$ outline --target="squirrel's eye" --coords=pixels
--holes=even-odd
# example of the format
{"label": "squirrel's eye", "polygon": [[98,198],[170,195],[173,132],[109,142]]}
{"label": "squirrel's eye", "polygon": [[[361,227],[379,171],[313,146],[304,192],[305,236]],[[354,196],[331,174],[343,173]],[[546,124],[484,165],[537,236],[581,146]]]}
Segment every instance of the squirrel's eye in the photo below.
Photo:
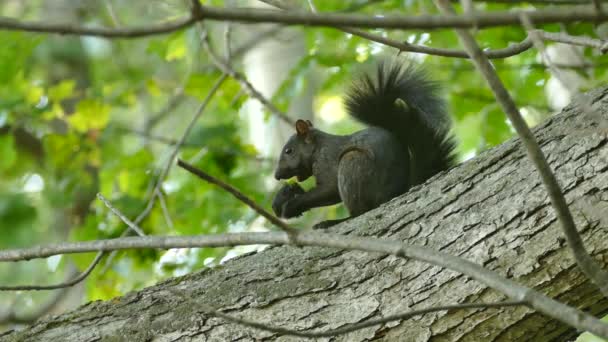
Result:
{"label": "squirrel's eye", "polygon": [[286,154],[291,154],[293,150],[290,148],[286,148],[284,152]]}

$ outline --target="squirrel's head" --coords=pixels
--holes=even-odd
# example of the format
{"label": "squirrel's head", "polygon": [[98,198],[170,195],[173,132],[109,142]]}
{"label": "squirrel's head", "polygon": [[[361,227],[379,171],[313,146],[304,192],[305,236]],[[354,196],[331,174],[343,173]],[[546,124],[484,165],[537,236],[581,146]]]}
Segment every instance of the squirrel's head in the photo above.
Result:
{"label": "squirrel's head", "polygon": [[312,163],[314,147],[314,129],[311,122],[307,120],[297,120],[295,126],[296,130],[296,134],[292,135],[282,149],[275,174],[276,180],[287,179],[296,176],[299,182],[304,181],[312,175]]}

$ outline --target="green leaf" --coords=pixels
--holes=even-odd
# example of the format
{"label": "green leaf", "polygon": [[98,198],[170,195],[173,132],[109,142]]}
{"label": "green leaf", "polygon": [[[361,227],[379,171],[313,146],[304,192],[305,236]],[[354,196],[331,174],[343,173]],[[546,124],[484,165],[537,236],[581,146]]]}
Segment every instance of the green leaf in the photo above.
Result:
{"label": "green leaf", "polygon": [[85,132],[92,129],[100,129],[105,127],[109,119],[110,106],[94,99],[86,99],[81,101],[80,101],[76,107],[76,112],[68,117],[68,121],[75,130],[79,132]]}
{"label": "green leaf", "polygon": [[[10,239],[4,238],[8,235],[13,234],[19,240],[28,241],[27,230],[25,230],[26,234],[25,236],[21,235],[23,228],[31,224],[36,220],[37,214],[36,208],[31,203],[32,201],[26,195],[18,193],[0,193],[0,229],[3,233],[3,239],[0,239],[0,247],[4,248],[9,247],[5,244],[10,243]],[[29,238],[31,242],[31,235]]]}
{"label": "green leaf", "polygon": [[17,157],[17,153],[15,147],[15,143],[13,134],[5,134],[0,136],[0,172],[5,171],[12,167],[16,163]]}
{"label": "green leaf", "polygon": [[49,88],[48,93],[50,100],[55,102],[59,102],[67,98],[72,95],[74,91],[75,81],[73,80],[64,80],[59,83]]}
{"label": "green leaf", "polygon": [[168,41],[167,50],[164,58],[168,61],[172,61],[182,59],[186,55],[187,51],[187,44],[185,35],[184,31],[178,31],[170,36]]}
{"label": "green leaf", "polygon": [[0,85],[4,86],[4,85],[8,84],[29,65],[28,60],[37,44],[41,41],[41,37],[36,37],[30,34],[19,32],[14,32],[2,31],[0,34],[0,46],[3,46],[0,50],[0,65],[2,66],[0,69]]}
{"label": "green leaf", "polygon": [[184,91],[188,95],[196,97],[199,99],[202,99],[206,97],[210,89],[217,79],[218,74],[212,73],[193,73],[189,78],[186,83]]}

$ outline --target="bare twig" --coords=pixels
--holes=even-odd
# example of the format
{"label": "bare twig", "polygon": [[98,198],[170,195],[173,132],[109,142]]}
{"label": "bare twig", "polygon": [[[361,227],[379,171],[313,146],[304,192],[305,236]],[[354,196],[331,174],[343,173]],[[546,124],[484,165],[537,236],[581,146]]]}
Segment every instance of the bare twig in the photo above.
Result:
{"label": "bare twig", "polygon": [[126,217],[119,211],[100,193],[98,193],[97,196],[105,205],[106,207],[110,209],[111,212],[117,216],[126,224],[127,224],[130,229],[135,232],[139,235],[141,236],[145,236],[146,234],[133,222]]}
{"label": "bare twig", "polygon": [[252,97],[256,99],[274,115],[275,115],[280,119],[290,125],[294,125],[294,121],[285,113],[280,110],[275,106],[248,81],[245,76],[235,71],[230,65],[225,62],[212,50],[206,37],[202,37],[202,42],[213,62],[223,73],[228,75],[238,82],[245,91]]}
{"label": "bare twig", "polygon": [[[537,34],[544,40],[546,40],[574,45],[590,47],[598,49],[601,53],[606,53],[605,49],[607,42],[598,39],[594,39],[589,37],[579,36],[572,36],[564,33],[560,33],[548,32],[540,30],[532,30],[529,32],[533,32]],[[528,19],[526,20],[531,21],[526,13],[522,16]]]}
{"label": "bare twig", "polygon": [[157,183],[157,187],[166,177],[170,170],[176,157],[179,152],[179,150],[205,109],[217,91],[226,79],[228,75],[224,74],[218,78],[215,83],[209,91],[205,98],[199,107],[197,111],[190,121],[183,134],[182,134],[169,159],[164,170],[159,178],[159,182]]}
{"label": "bare twig", "polygon": [[284,29],[283,27],[279,26],[274,26],[257,34],[252,37],[244,42],[239,46],[237,46],[231,54],[233,59],[239,57],[244,54],[252,48],[257,45],[264,41],[274,37]]}
{"label": "bare twig", "polygon": [[226,61],[230,61],[232,60],[231,41],[232,27],[231,23],[226,23],[224,34],[224,41],[225,59]]}
{"label": "bare twig", "polygon": [[[155,113],[145,122],[145,126],[144,130],[149,131],[172,111],[179,103],[185,99],[184,86],[179,86],[175,91],[168,100],[164,107],[162,107],[159,111]],[[188,76],[185,80],[187,81]]]}
{"label": "bare twig", "polygon": [[[367,32],[359,29],[349,28],[340,28],[342,31],[353,34],[372,41],[396,48],[400,51],[404,51],[416,53],[420,53],[445,57],[458,58],[469,58],[465,51],[455,49],[437,48],[397,41]],[[528,37],[520,42],[511,44],[505,48],[484,51],[484,54],[489,58],[493,59],[504,58],[519,54],[528,50],[532,47],[532,43]]]}
{"label": "bare twig", "polygon": [[[358,250],[410,258],[459,272],[501,292],[516,301],[524,301],[536,310],[578,329],[589,331],[596,335],[608,338],[608,325],[588,314],[554,300],[539,292],[521,285],[479,265],[462,258],[421,246],[409,245],[398,241],[369,237],[361,237],[308,231],[304,230],[297,233],[297,244],[303,246],[328,247],[349,250]],[[273,245],[290,245],[289,233],[282,232],[250,232],[248,233],[214,234],[191,236],[160,236],[128,237],[104,240],[81,242],[67,242],[21,249],[0,250],[0,261],[17,261],[48,257],[52,255],[145,248],[157,248],[161,249],[207,247],[228,247],[240,245],[268,244]]]}
{"label": "bare twig", "polygon": [[[154,187],[155,189],[152,194],[148,204],[147,209],[151,210],[152,207],[157,194],[156,189],[158,189],[167,176],[181,147],[184,143],[186,139],[212,98],[220,87],[227,77],[228,75],[224,74],[218,78],[218,79],[212,87],[194,115],[175,146],[164,168],[161,172]],[[134,222],[138,224],[144,216],[140,215]]]}
{"label": "bare twig", "polygon": [[[514,127],[527,150],[529,156],[539,172],[560,223],[569,246],[572,250],[578,265],[583,271],[600,289],[604,295],[608,297],[608,275],[591,257],[587,252],[575,224],[561,189],[542,151],[530,129],[525,122],[513,100],[499,78],[491,64],[481,51],[474,38],[465,30],[456,30],[460,42],[471,57],[477,68],[486,80],[498,101]],[[450,14],[454,11],[448,0],[435,0],[436,4],[444,14]]]}
{"label": "bare twig", "polygon": [[316,13],[318,12],[315,5],[314,6],[314,1],[312,0],[307,0],[308,2],[309,7],[312,13]]}
{"label": "bare twig", "polygon": [[[327,13],[314,14],[299,12],[279,12],[274,10],[242,8],[220,8],[201,6],[197,14],[161,24],[156,24],[140,27],[114,29],[98,27],[86,27],[74,24],[52,24],[40,22],[20,21],[12,18],[0,17],[0,29],[45,33],[69,34],[95,36],[109,38],[135,38],[168,33],[182,29],[202,20],[235,21],[245,23],[279,23],[287,25],[321,26],[328,27],[346,26],[368,28],[405,29],[419,29],[423,30],[453,28],[471,28],[476,26],[482,28],[512,25],[519,25],[519,16],[522,10],[514,11],[500,11],[488,13],[480,13],[474,20],[468,16],[451,15],[383,16],[373,16],[357,14]],[[596,11],[592,6],[574,6],[565,8],[551,8],[529,11],[530,18],[535,24],[556,23],[569,23],[579,21],[592,21],[602,22],[608,20],[608,14]]]}
{"label": "bare twig", "polygon": [[[405,51],[409,52],[418,53],[447,57],[462,58],[470,58],[465,51],[452,49],[436,48],[430,47],[398,41],[376,34],[371,33],[360,29],[349,27],[341,27],[335,27],[344,32],[352,34],[368,40],[398,49],[400,53]],[[521,42],[513,44],[506,48],[493,50],[488,50],[484,52],[488,58],[503,58],[512,56],[526,51],[532,47],[532,43],[528,37]],[[283,10],[297,10],[297,8],[282,1],[272,0],[259,0]]]}
{"label": "bare twig", "polygon": [[[311,338],[338,336],[366,328],[399,320],[406,320],[412,317],[440,311],[446,311],[472,309],[500,308],[514,306],[527,305],[522,301],[503,301],[505,302],[487,303],[469,303],[445,305],[413,310],[405,313],[392,315],[359,323],[350,324],[340,328],[316,332],[308,332],[296,330],[273,326],[263,323],[239,318],[217,311],[210,312],[210,314],[217,316],[232,322],[266,331],[272,332],[284,335]],[[187,298],[191,302],[196,305],[194,300]]]}
{"label": "bare twig", "polygon": [[49,285],[27,285],[5,286],[0,286],[0,291],[31,291],[52,290],[70,287],[80,282],[90,275],[90,274],[100,261],[105,253],[100,252],[83,272],[77,275],[73,278],[67,281],[62,282],[57,284]]}
{"label": "bare twig", "polygon": [[164,196],[160,190],[160,189],[156,188],[155,191],[161,207],[165,221],[170,230],[170,231],[174,231],[174,226],[168,208],[164,199]]}
{"label": "bare twig", "polygon": [[526,14],[522,14],[521,17],[522,25],[528,32],[529,36],[532,40],[542,59],[554,75],[564,88],[568,90],[572,94],[576,94],[577,90],[572,87],[569,82],[566,82],[561,71],[554,65],[546,51],[544,43],[541,36],[541,32],[535,30],[532,23]]}
{"label": "bare twig", "polygon": [[64,287],[61,290],[55,293],[44,303],[37,306],[35,311],[25,314],[19,314],[15,312],[15,306],[13,305],[5,312],[0,313],[0,324],[30,324],[52,311],[67,295],[71,289]]}
{"label": "bare twig", "polygon": [[200,17],[202,14],[202,6],[199,0],[191,0],[191,12],[193,17]]}
{"label": "bare twig", "polygon": [[601,13],[603,11],[601,1],[599,0],[591,0],[594,6],[595,10],[599,13]]}
{"label": "bare twig", "polygon": [[[209,148],[208,151],[215,153],[219,153],[237,156],[259,162],[276,162],[276,159],[265,157],[231,148]],[[119,126],[117,129],[128,134],[136,135],[160,143],[170,145],[177,145],[179,141],[177,139],[169,138],[164,136],[147,133],[139,130]],[[182,145],[182,147],[200,148],[206,147],[202,144],[185,141]]]}
{"label": "bare twig", "polygon": [[[82,281],[87,277],[88,277],[101,260],[106,253],[102,251],[96,254],[94,259],[84,271],[70,280],[56,284],[50,285],[27,285],[5,286],[0,286],[0,291],[31,291],[52,290],[70,287]],[[97,196],[108,208],[124,222],[130,227],[120,236],[125,236],[129,231],[129,229],[135,232],[140,236],[145,236],[145,233],[133,222],[127,218],[119,211],[102,195],[98,192]]]}
{"label": "bare twig", "polygon": [[177,164],[186,170],[202,179],[210,183],[218,186],[231,194],[236,198],[247,205],[259,214],[284,231],[293,234],[298,231],[295,230],[284,222],[261,207],[251,199],[237,189],[230,185],[181,160],[178,159]]}

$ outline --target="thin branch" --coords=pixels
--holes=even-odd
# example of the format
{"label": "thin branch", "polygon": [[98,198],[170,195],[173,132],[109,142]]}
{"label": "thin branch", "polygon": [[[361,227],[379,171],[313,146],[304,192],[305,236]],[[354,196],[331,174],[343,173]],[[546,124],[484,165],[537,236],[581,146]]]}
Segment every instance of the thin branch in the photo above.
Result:
{"label": "thin branch", "polygon": [[108,38],[137,38],[170,33],[193,25],[197,20],[190,16],[161,24],[153,24],[141,27],[125,28],[87,27],[69,23],[55,23],[51,24],[43,22],[20,21],[13,18],[4,17],[0,17],[0,30],[21,31],[43,33],[51,33],[63,35],[73,35],[94,36]]}
{"label": "thin branch", "polygon": [[529,36],[532,40],[541,57],[544,62],[564,88],[568,90],[568,92],[575,95],[578,91],[573,87],[565,80],[561,71],[554,65],[546,51],[545,45],[542,39],[541,34],[538,30],[535,30],[533,25],[529,18],[524,14],[521,15],[522,26],[528,31]]}
{"label": "thin branch", "polygon": [[139,215],[135,222],[137,225],[144,217],[144,212],[151,210],[157,193],[156,191],[161,185],[167,176],[181,147],[205,109],[217,91],[226,79],[228,74],[224,74],[218,78],[208,93],[195,114],[190,121],[188,125],[175,146],[165,166],[157,180],[146,210]]}
{"label": "thin branch", "polygon": [[[298,231],[295,241],[300,246],[328,247],[347,250],[357,250],[399,256],[425,262],[459,272],[503,293],[515,301],[523,301],[536,310],[580,330],[585,330],[608,339],[608,325],[588,314],[552,299],[539,292],[521,285],[479,265],[462,258],[421,246],[409,245],[398,241],[369,237],[362,237],[325,233],[317,231]],[[249,232],[246,233],[212,234],[192,236],[159,236],[129,237],[83,242],[67,242],[20,249],[0,250],[0,261],[17,261],[48,257],[53,255],[146,248],[168,249],[175,248],[230,247],[244,245],[266,244],[271,245],[290,245],[290,236],[286,232]]]}
{"label": "thin branch", "polygon": [[318,13],[318,11],[315,5],[313,0],[307,0],[309,7],[312,13]]}
{"label": "thin branch", "polygon": [[236,59],[244,54],[254,47],[267,40],[274,37],[281,32],[284,28],[280,26],[274,26],[257,34],[250,38],[239,46],[236,47],[232,53],[232,59]]}
{"label": "thin branch", "polygon": [[603,11],[602,7],[601,2],[600,0],[591,0],[594,6],[595,10],[599,13],[601,13]]}
{"label": "thin branch", "polygon": [[[311,338],[338,336],[366,328],[399,320],[406,320],[416,316],[442,311],[446,311],[470,309],[476,309],[499,308],[526,305],[524,301],[503,301],[505,302],[487,303],[469,303],[438,306],[414,310],[404,313],[392,315],[378,319],[374,319],[359,323],[350,324],[340,328],[316,332],[308,332],[296,330],[273,326],[263,323],[239,318],[217,311],[213,311],[209,313],[235,323],[254,328],[284,335]],[[182,297],[196,305],[197,304],[193,299]]]}
{"label": "thin branch", "polygon": [[64,287],[59,291],[53,294],[46,302],[42,304],[37,306],[35,311],[26,314],[20,315],[15,312],[15,305],[13,305],[9,308],[7,312],[0,313],[0,324],[30,324],[34,322],[54,309],[67,295],[71,289]]}
{"label": "thin branch", "polygon": [[[608,275],[591,257],[587,252],[583,242],[577,230],[573,218],[561,189],[545,157],[532,132],[525,122],[513,100],[499,78],[490,62],[483,54],[477,43],[470,33],[465,30],[455,30],[461,43],[470,56],[479,71],[483,75],[498,101],[514,127],[523,143],[530,158],[536,167],[546,188],[552,204],[565,235],[567,242],[573,253],[577,263],[587,277],[592,280],[605,296],[608,296]],[[454,13],[448,0],[435,0],[436,4],[444,14]]]}
{"label": "thin branch", "polygon": [[120,218],[131,230],[135,232],[140,236],[144,236],[146,235],[141,228],[138,227],[136,223],[135,223],[130,220],[114,207],[101,193],[97,193],[97,198],[101,200],[105,205],[108,209],[109,208],[112,213]]}
{"label": "thin branch", "polygon": [[231,23],[226,23],[224,34],[224,40],[225,60],[227,61],[231,61],[232,59],[231,37],[232,33],[232,27]]}
{"label": "thin branch", "polygon": [[[364,31],[359,29],[342,27],[340,30],[372,41],[396,48],[401,52],[404,51],[453,58],[469,58],[465,51],[455,49],[437,48],[403,42],[398,41]],[[520,42],[510,44],[508,47],[494,50],[485,50],[484,53],[488,58],[494,59],[510,57],[529,50],[532,46],[531,40],[528,37]]]}
{"label": "thin branch", "polygon": [[[70,280],[56,284],[48,285],[27,285],[5,286],[0,286],[0,291],[36,291],[60,289],[70,287],[75,285],[87,278],[99,263],[105,254],[105,252],[98,252],[94,259],[85,270]],[[111,204],[104,196],[98,193],[97,196],[108,208],[124,222],[128,225],[129,229],[125,230],[121,236],[125,236],[130,229],[137,233],[140,236],[145,236],[145,234],[137,225],[132,222],[113,206]]]}
{"label": "thin branch", "polygon": [[191,12],[193,17],[197,17],[201,15],[202,13],[202,6],[199,0],[191,0]]}
{"label": "thin branch", "polygon": [[[182,84],[182,86],[178,87],[168,100],[164,107],[154,114],[145,122],[145,126],[144,130],[149,131],[164,118],[173,111],[177,105],[185,99],[185,88]],[[190,72],[188,72],[185,82],[190,74]]]}
{"label": "thin branch", "polygon": [[165,221],[170,231],[174,231],[174,227],[173,220],[172,220],[167,206],[165,201],[164,196],[160,189],[156,188],[155,191],[157,195]]}
{"label": "thin branch", "polygon": [[[149,140],[163,144],[172,145],[177,145],[179,141],[176,139],[144,132],[139,130],[121,126],[115,128],[127,134],[136,135]],[[259,162],[276,162],[276,159],[261,156],[230,148],[208,148],[208,151],[215,153],[219,153],[237,156]],[[185,141],[182,145],[182,147],[200,148],[206,147],[202,144]]]}
{"label": "thin branch", "polygon": [[[352,34],[368,40],[398,49],[399,52],[408,51],[406,52],[420,53],[445,57],[462,58],[470,58],[465,51],[453,49],[437,48],[403,42],[387,38],[381,35],[371,33],[360,29],[349,27],[341,27],[335,27],[344,32]],[[488,58],[506,58],[526,51],[533,46],[528,36],[521,42],[513,44],[506,48],[493,50],[486,50],[484,52]],[[258,0],[283,10],[296,10],[298,8],[282,1],[272,0]]]}
{"label": "thin branch", "polygon": [[248,81],[245,76],[235,71],[230,65],[225,62],[212,50],[206,37],[203,37],[202,41],[206,50],[211,58],[214,65],[224,73],[228,75],[238,82],[245,91],[252,97],[256,99],[273,114],[286,123],[290,125],[295,125],[294,121],[285,113],[280,110],[275,106]]}
{"label": "thin branch", "polygon": [[174,149],[165,168],[161,174],[157,186],[166,178],[181,147],[192,130],[205,109],[217,91],[226,79],[228,75],[224,74],[218,78],[199,107],[197,111],[190,121],[189,123]]}
{"label": "thin branch", "polygon": [[[546,32],[541,30],[536,29],[531,31],[537,34],[544,40],[546,40],[574,45],[590,47],[598,49],[602,53],[606,53],[607,42],[598,39],[594,39],[589,37],[579,36],[573,36],[563,33]],[[522,15],[529,20],[529,16],[526,14]]]}
{"label": "thin branch", "polygon": [[[202,114],[204,110],[219,88],[227,78],[227,74],[224,74],[219,77],[208,93],[189,123],[185,131],[175,145],[173,150],[166,165],[154,183],[150,197],[145,208],[135,219],[132,223],[136,226],[150,213],[154,206],[157,195],[160,191],[160,187],[167,176],[180,149],[184,144],[187,137]],[[113,260],[116,254],[113,251],[107,259],[101,273],[103,274],[107,269]]]}
{"label": "thin branch", "polygon": [[178,158],[177,165],[202,179],[210,183],[218,186],[231,194],[236,198],[247,205],[259,214],[284,231],[294,235],[297,231],[278,218],[267,211],[260,206],[251,199],[237,189],[230,185],[181,160]]}
{"label": "thin branch", "polygon": [[75,24],[52,24],[40,22],[20,21],[12,18],[0,17],[0,29],[7,30],[46,33],[69,34],[95,36],[109,38],[135,38],[168,33],[182,29],[192,25],[196,22],[205,20],[226,21],[234,21],[244,23],[279,23],[287,25],[297,25],[330,27],[345,26],[367,28],[406,29],[418,29],[425,30],[455,28],[470,28],[475,27],[484,28],[519,24],[519,15],[524,11],[529,13],[530,18],[535,24],[557,23],[569,23],[579,21],[591,21],[602,22],[608,20],[608,14],[601,12],[597,12],[593,6],[575,6],[564,8],[550,8],[532,11],[527,10],[507,11],[499,11],[479,14],[474,21],[470,16],[450,15],[435,15],[401,16],[394,15],[378,16],[372,16],[359,14],[327,13],[314,14],[302,12],[281,12],[274,10],[243,8],[220,8],[200,6],[200,9],[186,17],[161,24],[154,24],[142,27],[137,27],[114,29],[102,27],[86,27]]}
{"label": "thin branch", "polygon": [[56,284],[50,285],[27,285],[5,286],[0,286],[0,291],[31,291],[52,290],[65,288],[73,286],[87,278],[103,257],[105,253],[101,252],[100,251],[89,265],[86,270],[67,281]]}

